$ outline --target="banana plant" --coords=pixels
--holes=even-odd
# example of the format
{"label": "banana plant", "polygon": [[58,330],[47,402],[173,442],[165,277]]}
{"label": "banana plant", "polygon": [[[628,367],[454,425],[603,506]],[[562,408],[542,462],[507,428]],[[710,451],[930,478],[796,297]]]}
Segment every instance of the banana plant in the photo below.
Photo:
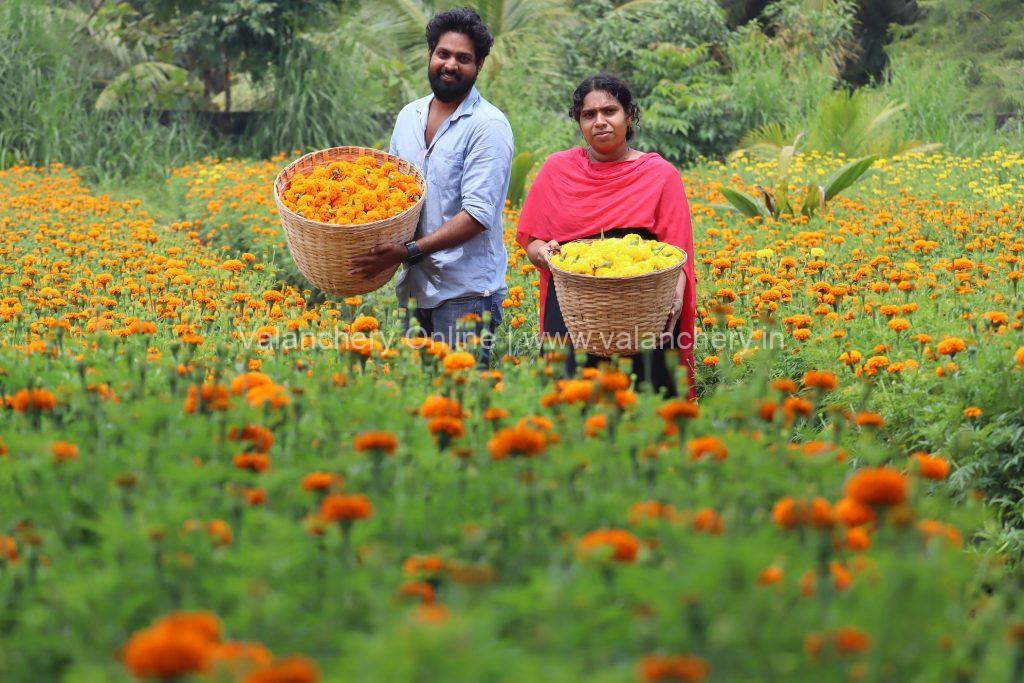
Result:
{"label": "banana plant", "polygon": [[[797,206],[791,201],[789,183],[790,171],[802,133],[792,143],[780,149],[773,187],[756,186],[758,197],[730,188],[723,188],[721,192],[732,208],[748,217],[768,217],[777,218],[783,214],[795,215]],[[806,184],[799,193],[799,215],[810,217],[825,207],[826,203],[856,183],[877,160],[878,155],[870,155],[850,162],[829,175],[822,184]]]}

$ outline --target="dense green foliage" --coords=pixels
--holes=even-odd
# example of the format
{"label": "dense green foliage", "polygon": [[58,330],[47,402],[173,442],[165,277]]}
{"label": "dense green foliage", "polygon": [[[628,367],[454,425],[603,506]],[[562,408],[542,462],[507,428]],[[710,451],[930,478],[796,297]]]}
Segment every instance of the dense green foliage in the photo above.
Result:
{"label": "dense green foliage", "polygon": [[[723,157],[738,145],[765,142],[765,126],[776,126],[787,140],[804,131],[809,150],[891,154],[923,144],[941,145],[953,152],[972,153],[1021,146],[1019,56],[1015,51],[1024,17],[1013,0],[857,3],[852,0],[778,0],[771,2],[556,0],[506,0],[475,3],[497,39],[477,84],[485,95],[510,116],[519,152],[548,153],[580,142],[566,112],[573,87],[584,76],[603,69],[624,76],[634,87],[645,115],[637,144],[684,165],[702,157]],[[299,10],[287,3],[223,0],[200,11],[194,2],[163,0],[104,3],[11,0],[0,7],[0,73],[7,86],[0,111],[0,167],[24,159],[40,163],[60,158],[99,178],[163,173],[163,168],[204,153],[265,156],[290,149],[382,142],[399,107],[426,91],[423,30],[430,14],[459,3],[445,1],[319,2]],[[203,112],[227,109],[229,96],[245,133],[228,135]],[[890,108],[882,139],[849,145],[877,115]],[[883,76],[848,98],[827,95],[847,82],[870,83],[866,74]],[[166,128],[153,126],[155,111],[179,110]],[[77,136],[79,130],[105,131],[101,136]],[[887,30],[887,22],[906,24],[900,32]]]}

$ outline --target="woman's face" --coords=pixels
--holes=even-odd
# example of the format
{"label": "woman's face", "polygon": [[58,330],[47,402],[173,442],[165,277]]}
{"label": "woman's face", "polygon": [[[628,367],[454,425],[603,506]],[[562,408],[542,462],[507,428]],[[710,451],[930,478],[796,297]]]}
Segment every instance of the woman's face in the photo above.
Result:
{"label": "woman's face", "polygon": [[582,133],[589,146],[601,154],[610,154],[625,146],[628,127],[628,121],[625,111],[619,102],[610,92],[595,89],[585,96],[580,112],[579,125]]}

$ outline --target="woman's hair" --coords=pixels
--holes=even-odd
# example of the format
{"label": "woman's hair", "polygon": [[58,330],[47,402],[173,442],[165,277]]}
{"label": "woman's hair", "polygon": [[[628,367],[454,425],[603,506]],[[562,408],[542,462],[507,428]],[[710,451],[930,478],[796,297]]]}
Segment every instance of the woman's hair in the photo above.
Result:
{"label": "woman's hair", "polygon": [[600,73],[585,79],[578,85],[573,94],[569,115],[579,124],[584,98],[593,91],[604,91],[609,93],[618,101],[631,125],[627,129],[626,139],[630,140],[634,135],[634,127],[638,125],[640,120],[640,110],[634,100],[633,95],[629,87],[621,78],[605,73]]}
{"label": "woman's hair", "polygon": [[426,38],[429,51],[433,52],[443,34],[449,32],[455,32],[463,34],[470,38],[473,43],[477,63],[487,57],[494,41],[493,36],[476,11],[471,8],[464,7],[450,10],[440,13],[432,17],[426,27]]}

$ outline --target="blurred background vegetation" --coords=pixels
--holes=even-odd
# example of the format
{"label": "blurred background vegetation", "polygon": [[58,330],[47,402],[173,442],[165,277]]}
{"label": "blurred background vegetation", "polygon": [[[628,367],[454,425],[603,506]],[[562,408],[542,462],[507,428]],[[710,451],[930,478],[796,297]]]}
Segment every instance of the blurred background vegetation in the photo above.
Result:
{"label": "blurred background vegetation", "polygon": [[798,138],[802,148],[861,155],[941,148],[961,155],[1023,146],[1024,84],[1024,4],[1017,0],[486,0],[451,2],[424,0],[94,0],[63,1],[5,0],[0,7],[0,167],[62,161],[98,180],[164,176],[169,167],[208,155],[259,156],[345,144],[385,146],[395,114],[407,101],[427,93],[424,28],[431,13],[457,5],[474,5],[494,32],[496,43],[477,84],[483,94],[506,112],[514,128],[518,151],[534,158],[580,142],[566,111],[574,85],[586,75],[604,69],[628,79],[644,110],[637,147],[657,151],[679,165],[744,149],[765,154]]}

